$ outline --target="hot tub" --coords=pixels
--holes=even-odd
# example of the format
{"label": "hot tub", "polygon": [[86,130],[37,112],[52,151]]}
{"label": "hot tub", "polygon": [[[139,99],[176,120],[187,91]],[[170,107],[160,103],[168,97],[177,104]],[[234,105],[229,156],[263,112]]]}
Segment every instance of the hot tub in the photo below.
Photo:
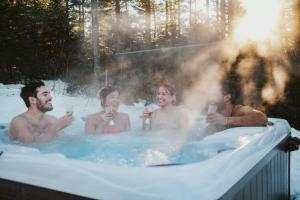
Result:
{"label": "hot tub", "polygon": [[[220,199],[263,199],[289,199],[289,152],[284,151],[281,147],[290,134],[290,126],[284,119],[269,119],[275,125],[264,127],[248,127],[232,128],[206,137],[202,139],[188,140],[183,148],[179,148],[178,152],[185,155],[174,159],[165,159],[166,152],[160,149],[149,149],[142,154],[148,162],[128,162],[129,157],[121,162],[114,163],[104,162],[100,159],[92,161],[85,156],[79,159],[57,152],[52,152],[48,149],[41,149],[37,147],[30,147],[12,143],[5,143],[4,139],[0,145],[0,150],[4,152],[0,157],[0,199],[115,199],[138,199],[181,199],[203,199],[207,200]],[[107,139],[110,141],[123,140],[128,136],[121,136],[121,139]],[[143,141],[143,136],[135,136],[135,140]],[[149,162],[148,158],[155,159],[160,158],[154,162]],[[137,154],[141,155],[141,149],[136,149]],[[159,145],[165,146],[161,139]],[[201,158],[197,161],[197,154]],[[186,159],[191,155],[192,159]],[[189,151],[190,147],[194,151]]]}

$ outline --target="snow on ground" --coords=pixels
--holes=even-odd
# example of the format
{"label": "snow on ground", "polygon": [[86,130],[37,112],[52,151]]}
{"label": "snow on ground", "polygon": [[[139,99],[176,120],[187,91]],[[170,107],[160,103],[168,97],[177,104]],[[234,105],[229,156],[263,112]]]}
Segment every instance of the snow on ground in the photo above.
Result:
{"label": "snow on ground", "polygon": [[[66,94],[66,84],[60,81],[46,81],[46,83],[52,91],[54,110],[49,113],[54,115],[58,117],[62,116],[65,112],[66,105],[71,104],[74,106],[74,112],[75,120],[70,128],[72,134],[79,134],[83,133],[83,129],[84,117],[88,114],[93,113],[100,109],[100,105],[98,100],[96,98],[80,96],[70,96]],[[20,113],[25,111],[26,109],[25,105],[19,95],[22,85],[6,85],[0,84],[0,101],[1,105],[0,110],[0,123],[8,123],[15,116]],[[300,151],[292,152],[291,165],[291,190],[294,200],[300,200]],[[132,125],[132,129],[138,129],[141,124],[141,122],[139,117],[142,112],[144,108],[144,104],[145,103],[141,102],[131,106],[120,105],[120,109],[121,111],[129,113],[131,119]],[[292,128],[292,135],[300,138],[300,131]],[[232,139],[224,135],[223,141]],[[233,177],[234,180],[234,174]]]}

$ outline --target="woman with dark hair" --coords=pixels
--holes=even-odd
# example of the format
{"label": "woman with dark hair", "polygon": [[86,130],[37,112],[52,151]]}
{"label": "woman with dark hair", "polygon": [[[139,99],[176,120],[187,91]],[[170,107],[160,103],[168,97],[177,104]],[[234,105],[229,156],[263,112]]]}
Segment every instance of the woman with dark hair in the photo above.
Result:
{"label": "woman with dark hair", "polygon": [[[164,130],[162,129],[180,130],[184,129],[188,127],[188,119],[187,115],[182,108],[176,105],[176,90],[174,85],[170,83],[163,83],[159,85],[159,86],[156,92],[156,103],[160,107],[152,112],[149,112],[148,109],[145,109],[143,115],[144,116],[143,127],[144,130]],[[148,119],[150,121],[147,123]]]}
{"label": "woman with dark hair", "polygon": [[236,82],[224,81],[222,83],[222,99],[219,103],[218,108],[216,112],[209,113],[207,116],[207,122],[210,124],[209,129],[211,130],[216,129],[213,131],[218,131],[227,128],[231,127],[246,126],[263,126],[267,125],[267,118],[264,113],[253,108],[251,106],[243,105],[242,92],[240,86]]}
{"label": "woman with dark hair", "polygon": [[97,95],[101,103],[103,110],[99,112],[87,116],[85,127],[85,132],[88,134],[115,134],[120,133],[126,131],[130,129],[130,122],[128,114],[119,112],[117,110],[119,106],[120,102],[120,92],[116,87],[112,86],[107,86],[99,90],[98,95]]}

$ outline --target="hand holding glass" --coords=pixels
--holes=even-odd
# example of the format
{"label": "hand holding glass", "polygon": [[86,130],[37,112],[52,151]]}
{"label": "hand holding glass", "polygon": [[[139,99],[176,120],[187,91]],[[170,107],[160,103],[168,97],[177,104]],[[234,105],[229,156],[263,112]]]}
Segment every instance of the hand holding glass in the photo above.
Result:
{"label": "hand holding glass", "polygon": [[144,111],[144,116],[146,119],[145,120],[145,124],[150,124],[150,120],[152,112],[153,111],[149,110],[151,109],[146,107]]}
{"label": "hand holding glass", "polygon": [[217,105],[215,104],[210,104],[208,107],[208,114],[215,113],[217,110]]}
{"label": "hand holding glass", "polygon": [[[105,112],[108,113],[112,113],[113,110],[112,109],[109,105],[108,107],[105,107]],[[115,124],[112,118],[109,122],[109,126],[113,126]]]}
{"label": "hand holding glass", "polygon": [[68,114],[72,114],[73,112],[73,105],[71,104],[67,104],[65,107],[66,113]]}

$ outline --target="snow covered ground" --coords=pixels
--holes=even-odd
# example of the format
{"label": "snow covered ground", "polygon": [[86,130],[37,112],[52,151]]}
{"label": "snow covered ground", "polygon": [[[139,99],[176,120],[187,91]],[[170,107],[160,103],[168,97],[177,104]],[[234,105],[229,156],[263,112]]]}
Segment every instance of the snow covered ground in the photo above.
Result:
{"label": "snow covered ground", "polygon": [[[74,182],[73,177],[68,176],[70,173],[83,175],[79,181],[89,183],[87,187],[81,187],[77,189],[78,194],[86,194],[86,196],[95,197],[100,194],[98,188],[94,188],[93,184],[104,188],[100,196],[107,199],[118,199],[118,194],[122,193],[122,199],[194,199],[201,196],[204,199],[215,199],[223,192],[246,171],[253,165],[258,158],[263,156],[272,146],[276,141],[282,137],[279,130],[286,128],[284,124],[276,130],[268,127],[264,128],[256,128],[250,129],[244,128],[243,134],[237,129],[232,129],[230,133],[225,131],[205,138],[199,142],[202,144],[211,144],[217,141],[221,141],[226,144],[236,145],[238,137],[240,143],[236,147],[240,150],[227,151],[204,162],[190,165],[168,168],[153,168],[109,166],[104,165],[99,168],[92,163],[66,159],[56,155],[48,155],[53,157],[51,162],[57,164],[57,162],[52,161],[62,159],[66,162],[58,165],[62,168],[51,172],[51,176],[55,176],[55,174],[66,174],[60,179],[65,179],[67,183]],[[74,191],[74,186],[66,184],[62,181],[59,186],[54,182],[44,183],[50,177],[37,176],[35,177],[32,172],[44,174],[44,172],[54,168],[47,160],[47,156],[40,155],[38,150],[23,148],[13,150],[10,145],[1,147],[10,151],[10,159],[6,161],[4,156],[2,161],[0,177],[14,176],[16,180],[28,180],[39,185],[44,185],[50,187],[54,187],[64,188],[64,191]],[[87,114],[95,112],[101,108],[97,99],[80,96],[70,96],[65,93],[66,85],[60,81],[47,81],[47,84],[52,90],[54,110],[49,113],[58,117],[64,115],[66,105],[71,104],[74,106],[74,113],[75,119],[71,127],[66,128],[66,134],[83,134],[83,119]],[[26,110],[26,108],[22,100],[19,96],[20,89],[23,85],[4,85],[0,84],[0,124],[3,123],[7,124],[16,115]],[[300,151],[296,151],[292,153],[291,168],[291,182],[293,199],[300,200]],[[133,130],[139,130],[141,125],[140,116],[144,108],[144,103],[138,103],[132,106],[121,105],[120,110],[129,113]],[[42,169],[33,170],[30,162],[43,166]],[[292,127],[292,135],[300,138],[300,132]],[[241,148],[244,141],[252,141],[244,144],[252,148],[249,149]],[[240,163],[241,167],[234,170],[236,163]],[[95,177],[91,176],[92,171],[99,175]],[[35,155],[34,159],[30,158],[31,153]],[[248,157],[242,162],[238,159]],[[275,135],[267,134],[276,131]],[[215,173],[222,170],[225,173]],[[219,192],[214,192],[217,187]],[[230,163],[226,158],[230,157]],[[109,174],[113,170],[115,174]],[[224,168],[224,164],[229,167]],[[18,168],[21,164],[22,169]],[[255,155],[251,154],[256,151]],[[184,180],[188,180],[187,184]]]}

